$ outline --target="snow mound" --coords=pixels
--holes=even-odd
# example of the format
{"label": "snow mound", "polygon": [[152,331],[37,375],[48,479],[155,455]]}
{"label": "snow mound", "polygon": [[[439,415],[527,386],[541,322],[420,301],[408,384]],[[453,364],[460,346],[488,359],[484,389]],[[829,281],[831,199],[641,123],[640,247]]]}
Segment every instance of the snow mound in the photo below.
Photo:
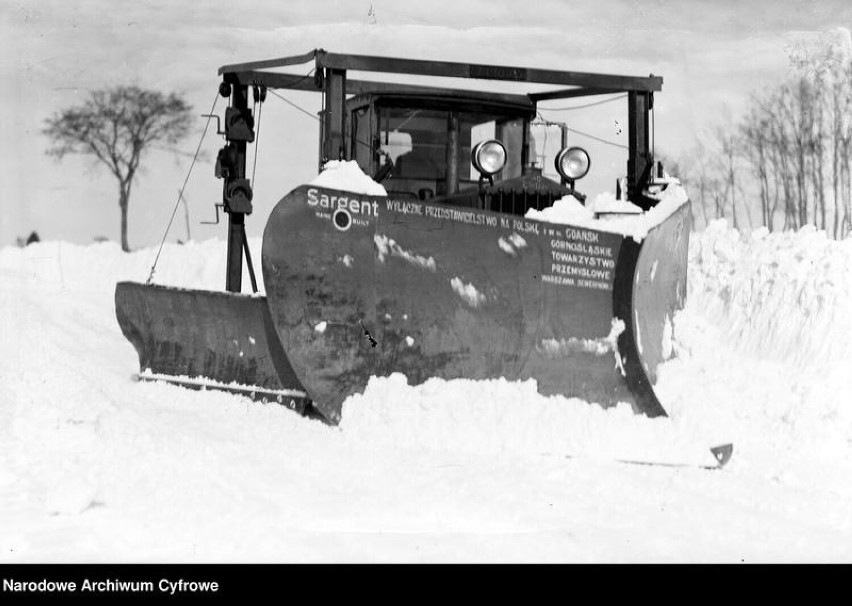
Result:
{"label": "snow mound", "polygon": [[[113,304],[116,280],[146,280],[156,248],[125,254],[113,243],[79,246],[50,241],[0,252],[0,514],[10,531],[0,533],[0,560],[39,561],[143,560],[148,561],[246,561],[365,560],[365,554],[385,553],[388,560],[499,559],[553,560],[742,559],[849,559],[852,500],[852,401],[849,397],[850,323],[844,312],[852,308],[852,241],[834,242],[811,228],[792,233],[741,235],[720,221],[690,239],[689,295],[685,309],[674,318],[669,344],[678,356],[660,367],[656,389],[671,417],[648,420],[623,404],[606,410],[578,399],[541,396],[534,381],[432,379],[413,386],[400,374],[371,379],[364,393],[346,399],[339,429],[302,418],[279,406],[265,406],[231,394],[130,381],[139,359],[118,328]],[[225,241],[165,245],[154,281],[176,286],[222,290]],[[708,462],[706,446],[734,441],[735,457],[724,472],[624,465],[611,461],[637,457],[674,462]],[[503,242],[516,248],[524,244],[520,237]],[[591,349],[596,343],[564,343]],[[330,318],[313,326],[319,333]]]}
{"label": "snow mound", "polygon": [[525,217],[531,219],[553,223],[583,224],[594,221],[594,212],[582,204],[573,195],[567,195],[562,198],[554,202],[552,206],[539,210],[532,208],[527,211]]}
{"label": "snow mound", "polygon": [[386,196],[387,192],[384,187],[365,174],[361,170],[356,161],[340,161],[334,160],[326,163],[319,175],[308,184],[335,189],[343,190],[366,195]]}
{"label": "snow mound", "polygon": [[725,220],[719,220],[691,239],[689,257],[688,306],[698,309],[722,331],[725,336],[741,350],[774,360],[790,362],[798,366],[823,366],[834,360],[852,358],[852,240],[835,241],[809,225],[796,232],[769,232],[765,229],[759,229],[748,235],[729,229]]}
{"label": "snow mound", "polygon": [[[157,247],[144,248],[124,254],[116,242],[107,242],[88,245],[80,245],[57,241],[47,241],[33,244],[24,248],[10,247],[0,249],[0,270],[14,275],[21,285],[56,291],[75,289],[113,293],[117,281],[146,282],[157,254]],[[203,241],[190,241],[184,244],[168,243],[164,245],[153,275],[153,284],[205,290],[224,290],[226,271],[226,242],[216,239]],[[260,294],[264,292],[263,277],[259,265],[261,246],[261,237],[250,237],[248,241],[256,264],[255,272]],[[248,269],[243,267],[243,284],[250,284]]]}
{"label": "snow mound", "polygon": [[618,200],[613,192],[605,192],[598,195],[591,204],[590,207],[595,213],[607,213],[640,214],[644,211],[640,207],[626,200]]}
{"label": "snow mound", "polygon": [[363,394],[351,396],[344,402],[341,426],[345,440],[381,451],[455,452],[487,457],[498,456],[581,456],[589,458],[629,458],[639,452],[661,460],[684,460],[698,452],[694,444],[703,437],[681,432],[665,419],[652,420],[635,414],[627,403],[605,409],[575,398],[540,396],[535,380],[513,382],[502,379],[476,381],[464,379],[446,380],[433,378],[420,385],[411,386],[404,375],[397,373],[385,378],[372,378]]}
{"label": "snow mound", "polygon": [[539,211],[535,209],[528,210],[525,217],[529,219],[586,228],[604,232],[620,234],[640,242],[652,228],[660,224],[689,200],[684,189],[676,183],[672,183],[658,195],[659,201],[651,210],[626,217],[595,219],[594,212],[598,209],[588,208],[569,195],[557,200],[552,206]]}
{"label": "snow mound", "polygon": [[776,451],[764,464],[766,469],[781,469],[794,465],[796,457],[807,451],[810,458],[825,461],[852,461],[852,399],[849,395],[848,374],[852,356],[852,240],[835,241],[810,226],[795,232],[770,233],[763,228],[746,235],[730,228],[723,219],[710,224],[704,232],[692,236],[689,249],[688,294],[685,309],[675,316],[672,345],[677,357],[659,367],[656,390],[667,411],[679,424],[702,427],[710,433],[727,433],[730,439],[753,451]]}

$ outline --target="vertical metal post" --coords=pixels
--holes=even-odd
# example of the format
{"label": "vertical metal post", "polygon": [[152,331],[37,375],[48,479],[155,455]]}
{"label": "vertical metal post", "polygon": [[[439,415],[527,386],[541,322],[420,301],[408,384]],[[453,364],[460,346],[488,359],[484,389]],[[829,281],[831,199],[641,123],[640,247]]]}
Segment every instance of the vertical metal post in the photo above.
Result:
{"label": "vertical metal post", "polygon": [[651,205],[641,197],[642,185],[641,180],[652,160],[649,147],[649,125],[648,114],[650,107],[651,92],[644,92],[632,91],[628,93],[629,149],[627,176],[629,199],[647,210]]}
{"label": "vertical metal post", "polygon": [[227,264],[226,291],[238,293],[241,292],[242,264],[243,258],[243,239],[245,215],[242,213],[229,213],[229,217],[227,251]]}
{"label": "vertical metal post", "polygon": [[344,143],[344,133],[346,74],[345,70],[328,69],[324,80],[325,88],[325,112],[323,156],[327,160],[348,159]]}
{"label": "vertical metal post", "polygon": [[[231,212],[226,204],[225,209],[228,213],[229,221],[228,228],[226,290],[230,292],[241,292],[244,228],[245,214],[240,212]],[[246,141],[231,141],[236,149],[236,160],[233,167],[233,172],[225,180],[225,188],[232,180],[245,178],[246,160],[246,151],[247,145]],[[232,89],[232,107],[245,111],[248,107],[248,87],[235,84]]]}
{"label": "vertical metal post", "polygon": [[446,189],[446,194],[450,195],[458,192],[459,177],[459,116],[458,112],[450,111],[448,118],[448,137],[446,153],[446,169],[445,173]]}

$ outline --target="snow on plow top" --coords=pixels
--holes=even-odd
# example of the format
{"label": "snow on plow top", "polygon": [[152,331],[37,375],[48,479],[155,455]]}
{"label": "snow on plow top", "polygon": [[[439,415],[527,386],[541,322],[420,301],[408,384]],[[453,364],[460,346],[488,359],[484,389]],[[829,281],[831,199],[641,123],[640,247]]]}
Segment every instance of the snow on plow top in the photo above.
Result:
{"label": "snow on plow top", "polygon": [[[636,242],[640,242],[652,228],[660,224],[689,200],[684,189],[674,181],[658,195],[659,203],[650,210],[642,212],[638,207],[629,202],[616,200],[614,194],[608,192],[599,194],[590,206],[584,206],[569,194],[558,200],[551,206],[540,211],[533,209],[528,210],[525,217],[530,219],[587,228],[604,232],[620,234],[626,237],[632,237]],[[595,218],[596,213],[620,213],[623,215],[604,219]]]}
{"label": "snow on plow top", "polygon": [[[688,200],[687,194],[676,179],[668,178],[668,187],[658,195],[659,203],[653,208],[645,212],[630,202],[617,200],[612,192],[606,192],[598,195],[591,204],[585,206],[569,195],[557,200],[552,206],[539,211],[531,208],[526,214],[526,218],[553,223],[574,225],[604,232],[620,234],[640,242],[652,228],[662,223]],[[363,172],[355,160],[341,161],[334,160],[326,163],[320,173],[307,184],[367,195],[387,196],[386,189]],[[604,219],[596,218],[602,212],[611,216]]]}
{"label": "snow on plow top", "polygon": [[365,195],[388,196],[385,188],[368,176],[361,170],[356,161],[341,161],[333,160],[326,163],[319,175],[307,184],[342,190]]}

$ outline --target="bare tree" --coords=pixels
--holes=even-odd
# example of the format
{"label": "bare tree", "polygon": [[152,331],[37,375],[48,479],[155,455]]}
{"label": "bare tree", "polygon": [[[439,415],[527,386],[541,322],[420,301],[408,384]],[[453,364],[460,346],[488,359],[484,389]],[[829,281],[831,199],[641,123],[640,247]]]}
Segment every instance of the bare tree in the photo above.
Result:
{"label": "bare tree", "polygon": [[742,145],[742,154],[749,164],[758,183],[760,208],[761,212],[761,224],[772,230],[774,207],[772,196],[772,189],[769,181],[772,170],[769,159],[768,138],[769,127],[768,119],[753,107],[741,124],[739,139]]}
{"label": "bare tree", "polygon": [[157,142],[174,145],[187,134],[190,123],[190,107],[187,102],[173,93],[167,96],[157,91],[145,90],[135,86],[120,86],[92,92],[87,104],[65,109],[47,120],[43,131],[54,143],[47,153],[61,159],[68,153],[91,155],[106,166],[117,180],[119,187],[119,205],[121,212],[121,243],[123,251],[129,251],[127,236],[127,214],[132,187],[145,151]]}
{"label": "bare tree", "polygon": [[833,233],[835,238],[844,237],[848,229],[852,207],[852,183],[849,176],[852,171],[850,152],[852,145],[852,64],[840,64],[834,66],[828,87],[829,91],[827,95],[830,131],[832,190],[834,200],[833,209]]}
{"label": "bare tree", "polygon": [[755,210],[761,224],[769,228],[798,229],[809,222],[837,238],[844,237],[852,228],[852,61],[848,46],[821,43],[794,49],[791,55],[791,72],[779,83],[751,96],[746,111],[735,125],[730,119],[711,129],[711,135],[697,136],[695,160],[690,160],[691,196],[697,193],[702,212],[714,211],[717,217],[731,215],[736,228],[743,224],[743,216],[752,227],[751,211]]}

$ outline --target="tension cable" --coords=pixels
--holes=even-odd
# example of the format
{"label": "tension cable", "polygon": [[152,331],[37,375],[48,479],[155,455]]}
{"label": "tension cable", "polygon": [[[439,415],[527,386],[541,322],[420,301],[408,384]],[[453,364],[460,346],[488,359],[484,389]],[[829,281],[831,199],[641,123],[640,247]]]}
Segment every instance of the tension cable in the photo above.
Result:
{"label": "tension cable", "polygon": [[546,126],[558,126],[568,131],[597,141],[608,145],[625,149],[629,149],[628,146],[601,138],[591,134],[568,127],[563,123],[554,122],[546,119],[539,111],[536,116],[540,120],[539,124]]}
{"label": "tension cable", "polygon": [[182,186],[179,191],[178,196],[164,234],[159,246],[155,259],[151,267],[150,273],[145,285],[150,285],[152,281],[157,263],[166,239],[176,214],[177,209],[183,196],[186,187],[199,154],[211,120],[215,111],[215,107],[218,101],[219,93],[217,89],[211,109],[207,116],[207,120],[200,138],[193,158]]}
{"label": "tension cable", "polygon": [[627,94],[622,94],[618,96],[581,105],[551,108],[545,108],[543,107],[537,108],[541,111],[568,111],[582,109],[600,105],[622,99],[627,97]]}

